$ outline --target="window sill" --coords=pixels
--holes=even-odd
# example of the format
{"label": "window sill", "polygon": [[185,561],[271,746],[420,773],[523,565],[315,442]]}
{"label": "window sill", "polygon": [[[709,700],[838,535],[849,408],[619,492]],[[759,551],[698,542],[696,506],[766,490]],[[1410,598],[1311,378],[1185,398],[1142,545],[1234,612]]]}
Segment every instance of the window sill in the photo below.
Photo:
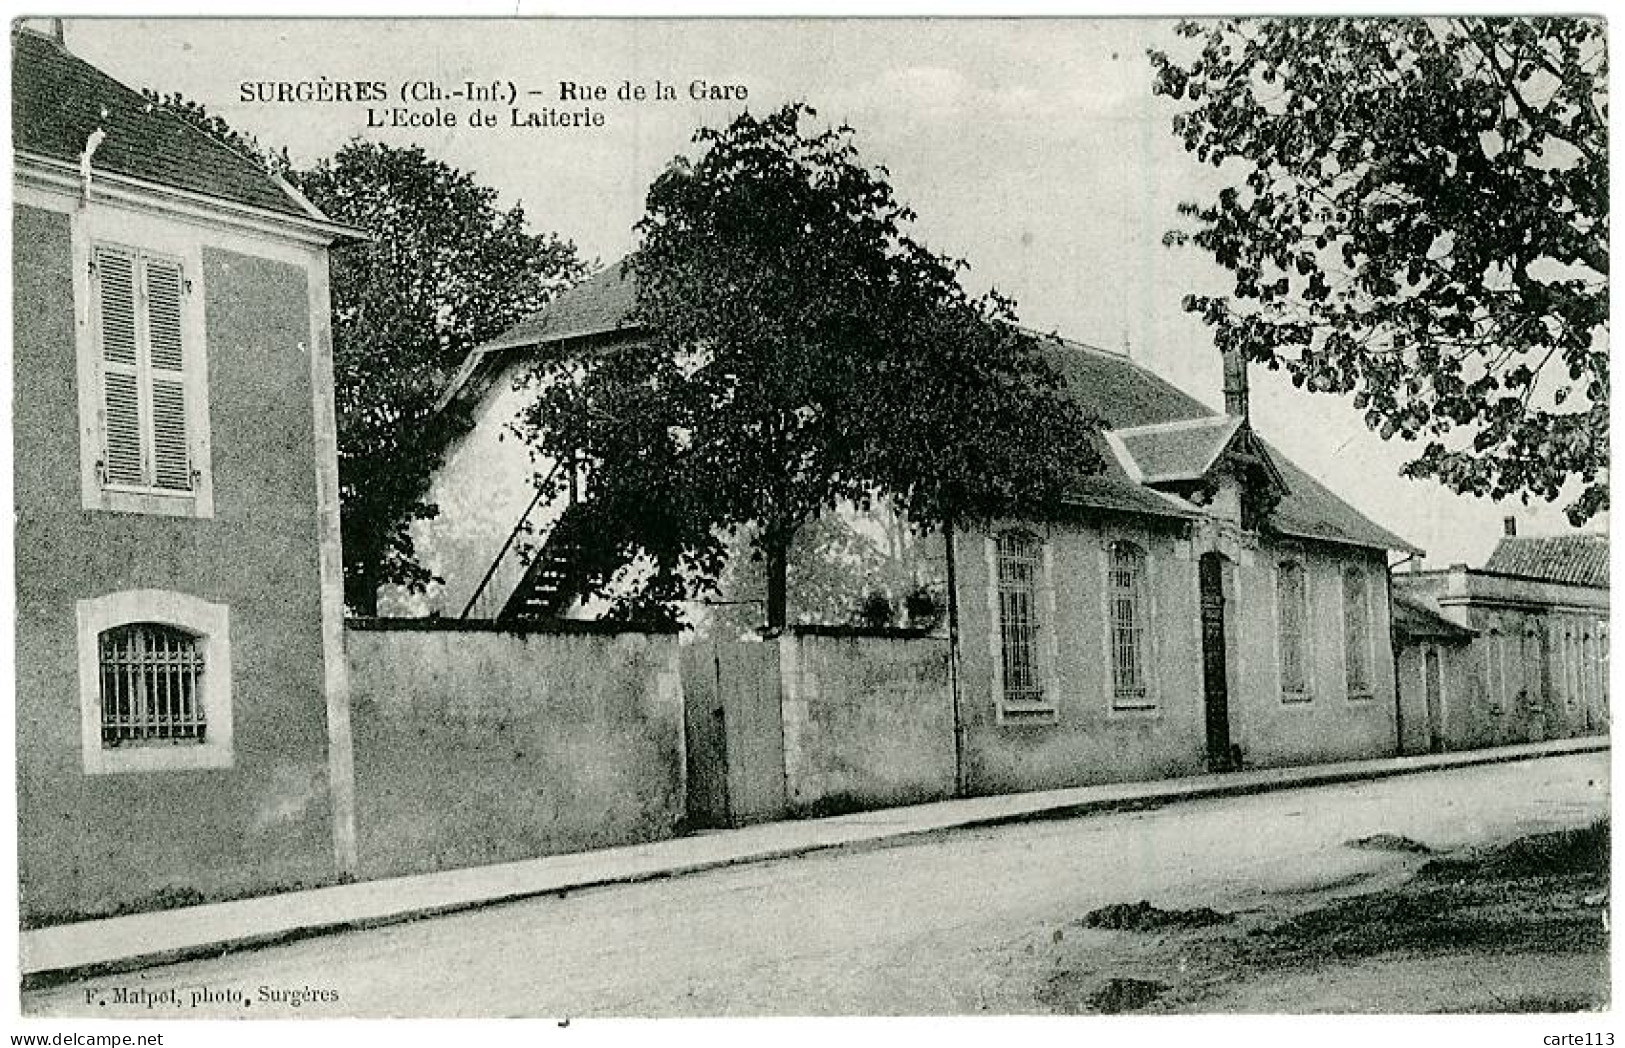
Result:
{"label": "window sill", "polygon": [[997,713],[997,722],[1003,726],[1023,726],[1027,725],[1046,726],[1058,723],[1058,710],[1053,704],[1039,704],[1015,706],[1009,706],[1000,704]]}
{"label": "window sill", "polygon": [[1306,692],[1284,692],[1281,697],[1281,704],[1290,707],[1307,707],[1313,705],[1313,694]]}
{"label": "window sill", "polygon": [[1361,691],[1348,694],[1347,699],[1350,703],[1369,704],[1374,700],[1374,693],[1367,691]]}
{"label": "window sill", "polygon": [[200,745],[168,744],[134,744],[111,748],[102,748],[87,752],[84,761],[84,772],[91,775],[106,774],[142,773],[229,769],[234,765],[233,753],[227,744],[211,742]]}
{"label": "window sill", "polygon": [[212,517],[212,504],[198,492],[175,493],[154,489],[101,488],[95,495],[87,495],[84,508],[88,510],[204,519]]}

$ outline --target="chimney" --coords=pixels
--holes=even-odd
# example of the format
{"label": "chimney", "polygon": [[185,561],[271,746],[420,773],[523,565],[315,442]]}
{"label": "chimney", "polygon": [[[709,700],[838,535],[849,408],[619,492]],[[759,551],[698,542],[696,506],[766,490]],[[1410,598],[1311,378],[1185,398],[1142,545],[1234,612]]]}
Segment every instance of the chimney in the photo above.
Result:
{"label": "chimney", "polygon": [[1504,535],[1508,537],[1512,537],[1517,535],[1517,519],[1514,515],[1509,515],[1504,517],[1503,521]]}
{"label": "chimney", "polygon": [[1230,348],[1222,351],[1223,363],[1223,386],[1226,415],[1245,418],[1249,417],[1249,394],[1247,370],[1247,362],[1240,348]]}
{"label": "chimney", "polygon": [[55,41],[57,44],[65,46],[64,20],[59,17],[34,17],[18,19],[15,24],[18,28]]}

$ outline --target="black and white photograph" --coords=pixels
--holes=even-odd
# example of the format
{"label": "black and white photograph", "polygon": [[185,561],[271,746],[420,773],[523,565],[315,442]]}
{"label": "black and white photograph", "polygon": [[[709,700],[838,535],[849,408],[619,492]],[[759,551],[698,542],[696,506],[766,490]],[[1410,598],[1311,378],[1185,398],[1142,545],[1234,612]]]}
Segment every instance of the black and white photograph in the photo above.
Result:
{"label": "black and white photograph", "polygon": [[314,1043],[355,1043],[354,1019],[515,1020],[476,1029],[567,1037],[599,1020],[877,1017],[1068,1017],[1048,1038],[1189,1042],[1220,1017],[1510,1017],[1524,1044],[1611,1045],[1608,25],[1600,14],[748,17],[189,17],[25,16],[11,22],[11,395],[16,983],[8,1032],[132,1034],[125,1044],[231,1043],[265,1021],[314,1020]]}

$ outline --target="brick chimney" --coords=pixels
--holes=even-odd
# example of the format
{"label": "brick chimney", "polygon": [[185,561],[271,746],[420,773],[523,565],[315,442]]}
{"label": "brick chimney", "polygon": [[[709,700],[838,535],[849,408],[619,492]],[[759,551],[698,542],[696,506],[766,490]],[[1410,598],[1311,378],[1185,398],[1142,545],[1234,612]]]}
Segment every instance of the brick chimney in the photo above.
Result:
{"label": "brick chimney", "polygon": [[1247,362],[1241,350],[1237,348],[1231,348],[1223,351],[1223,386],[1226,415],[1245,418],[1249,417],[1249,392],[1247,370]]}
{"label": "brick chimney", "polygon": [[1511,514],[1503,518],[1504,536],[1513,537],[1517,535],[1517,518]]}
{"label": "brick chimney", "polygon": [[57,44],[65,46],[64,20],[59,17],[32,17],[18,19],[15,24],[17,28],[54,40]]}

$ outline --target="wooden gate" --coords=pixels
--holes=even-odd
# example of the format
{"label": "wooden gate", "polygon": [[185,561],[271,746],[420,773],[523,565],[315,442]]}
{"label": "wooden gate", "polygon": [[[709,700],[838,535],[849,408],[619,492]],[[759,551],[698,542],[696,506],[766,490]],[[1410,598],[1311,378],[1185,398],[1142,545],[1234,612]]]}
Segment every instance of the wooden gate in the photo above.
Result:
{"label": "wooden gate", "polygon": [[773,642],[700,641],[684,647],[682,665],[685,702],[689,792],[688,811],[690,822],[697,827],[734,826],[784,817],[786,805],[779,647]]}

